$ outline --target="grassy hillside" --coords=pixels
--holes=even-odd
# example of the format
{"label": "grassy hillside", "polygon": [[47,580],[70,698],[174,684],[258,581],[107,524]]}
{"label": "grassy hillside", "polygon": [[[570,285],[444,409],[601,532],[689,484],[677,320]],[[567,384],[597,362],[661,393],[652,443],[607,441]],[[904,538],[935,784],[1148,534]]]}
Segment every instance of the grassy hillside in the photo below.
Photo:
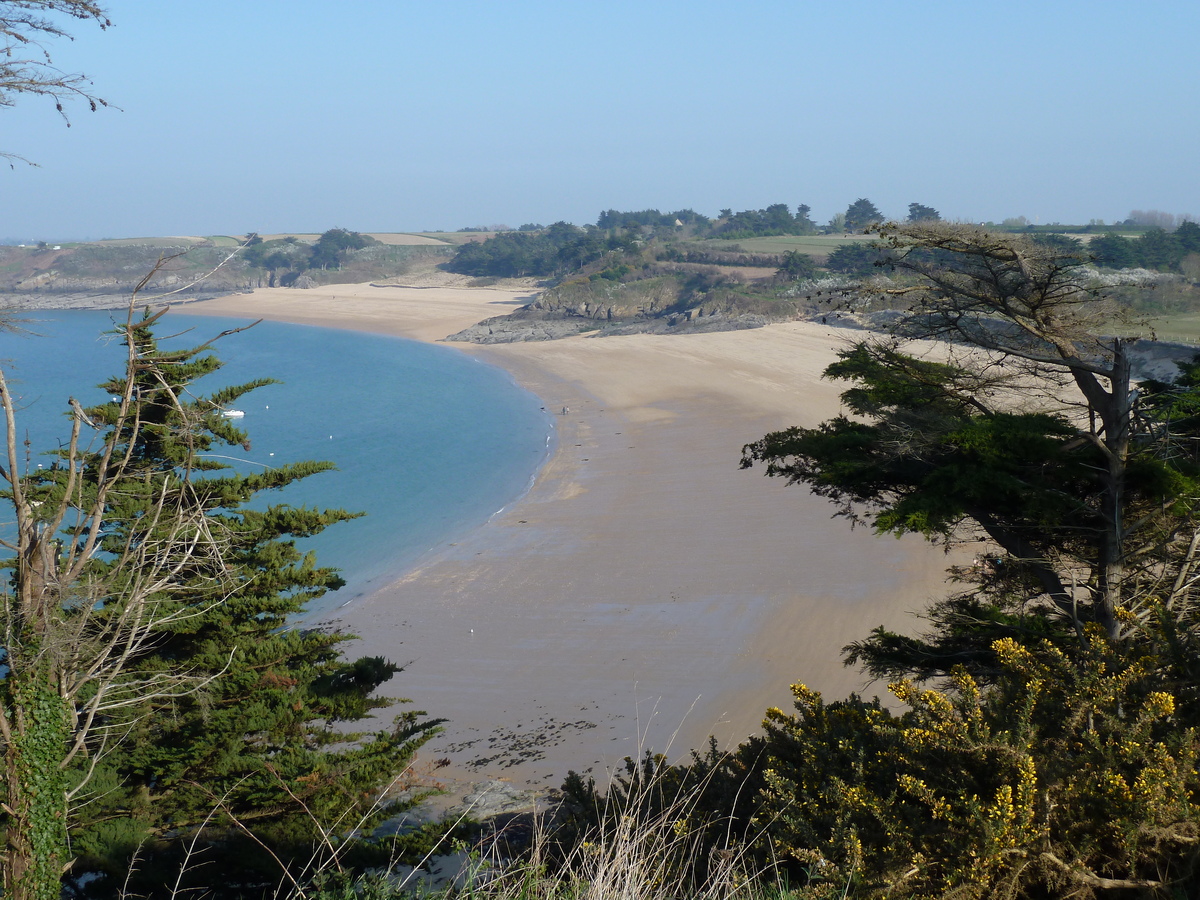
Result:
{"label": "grassy hillside", "polygon": [[[202,280],[198,288],[208,293],[250,289],[304,277],[311,284],[362,282],[390,278],[404,274],[415,258],[447,256],[452,250],[452,244],[420,235],[394,234],[366,238],[364,247],[345,251],[334,264],[316,265],[312,254],[319,235],[266,235],[257,255],[236,251],[245,239],[234,236],[183,236],[120,239],[46,246],[0,247],[0,291],[23,302],[37,296],[84,294],[126,295],[155,266],[160,267],[149,288],[192,291],[191,285]],[[276,250],[286,258],[286,267],[272,261],[273,270],[264,265],[261,247]]]}
{"label": "grassy hillside", "polygon": [[781,254],[791,251],[798,251],[812,256],[819,265],[833,250],[842,245],[869,241],[875,238],[870,235],[838,234],[840,235],[819,235],[797,236],[787,235],[751,238],[731,241],[718,239],[714,239],[697,242],[717,250],[739,250],[751,254]]}
{"label": "grassy hillside", "polygon": [[1200,312],[1186,312],[1157,317],[1152,320],[1153,326],[1157,337],[1161,340],[1176,341],[1188,343],[1195,342],[1200,343]]}

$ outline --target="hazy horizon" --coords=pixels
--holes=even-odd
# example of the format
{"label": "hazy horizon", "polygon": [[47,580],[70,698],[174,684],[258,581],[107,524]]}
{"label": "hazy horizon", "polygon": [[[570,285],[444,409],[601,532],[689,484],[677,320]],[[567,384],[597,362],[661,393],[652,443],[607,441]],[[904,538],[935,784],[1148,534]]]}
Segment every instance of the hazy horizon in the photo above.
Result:
{"label": "hazy horizon", "polygon": [[996,8],[946,2],[833,4],[677,2],[576,6],[528,0],[505,5],[469,0],[447,7],[366,0],[339,10],[309,2],[169,4],[140,0],[110,0],[111,30],[71,21],[74,39],[48,46],[61,69],[88,73],[99,95],[121,109],[68,108],[72,127],[66,129],[49,102],[27,97],[0,113],[0,149],[38,162],[0,171],[4,236],[25,241],[324,230],[335,225],[365,232],[445,231],[504,223],[594,222],[601,209],[692,208],[713,217],[719,209],[807,203],[822,224],[858,197],[869,197],[887,216],[902,217],[912,201],[936,207],[945,217],[982,222],[1023,215],[1039,223],[1123,220],[1133,208],[1200,214],[1200,182],[1192,175],[1200,125],[1191,96],[1200,67],[1190,43],[1200,24],[1200,7],[1190,4],[1012,3]]}

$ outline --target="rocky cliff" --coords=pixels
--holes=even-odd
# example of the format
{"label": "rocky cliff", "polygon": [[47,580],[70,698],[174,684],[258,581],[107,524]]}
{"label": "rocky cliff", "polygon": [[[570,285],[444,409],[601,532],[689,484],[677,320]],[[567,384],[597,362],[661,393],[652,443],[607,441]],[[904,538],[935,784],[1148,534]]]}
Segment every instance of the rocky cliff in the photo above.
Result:
{"label": "rocky cliff", "polygon": [[757,328],[772,322],[793,320],[807,313],[808,304],[739,292],[734,286],[689,277],[687,272],[625,282],[602,279],[568,282],[547,290],[531,304],[505,316],[489,319],[447,338],[446,340],[488,344],[553,339],[584,333],[600,336],[637,333],[687,333]]}

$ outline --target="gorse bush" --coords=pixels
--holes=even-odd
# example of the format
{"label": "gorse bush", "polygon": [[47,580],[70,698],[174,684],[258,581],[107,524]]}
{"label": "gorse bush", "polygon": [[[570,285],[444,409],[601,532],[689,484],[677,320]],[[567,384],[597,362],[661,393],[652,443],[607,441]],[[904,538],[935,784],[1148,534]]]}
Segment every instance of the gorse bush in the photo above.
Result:
{"label": "gorse bush", "polygon": [[[1197,556],[1200,534],[1195,522],[1199,393],[1196,364],[1185,364],[1174,383],[1133,382],[1130,351],[1141,326],[1094,277],[1077,245],[994,235],[972,227],[932,223],[882,227],[890,264],[913,280],[887,292],[904,300],[890,336],[856,343],[825,374],[851,382],[842,399],[854,416],[773,434],[747,447],[745,459],[840,503],[843,513],[882,532],[922,534],[932,540],[982,540],[989,549],[975,564],[953,570],[963,589],[929,608],[927,634],[913,637],[880,630],[846,648],[848,661],[893,681],[889,690],[908,710],[899,715],[856,697],[831,703],[798,685],[794,713],[768,712],[762,810],[769,849],[804,873],[844,881],[853,896],[976,897],[1196,896],[1200,812],[1197,808]],[[971,353],[947,350],[948,363],[902,352],[914,337],[954,342]]]}
{"label": "gorse bush", "polygon": [[[1048,642],[996,641],[997,674],[985,685],[960,668],[939,688],[924,688],[904,678],[888,686],[905,711],[892,713],[877,701],[855,697],[829,702],[802,684],[794,685],[794,710],[769,709],[762,734],[730,754],[708,753],[676,767],[651,754],[636,763],[631,759],[604,793],[576,775],[564,787],[574,811],[556,837],[573,854],[590,841],[611,841],[630,820],[649,828],[663,847],[663,865],[684,896],[699,895],[715,876],[713,867],[734,854],[744,869],[802,896],[1008,898],[1135,896],[1190,897],[1200,890],[1200,795],[1196,633],[1185,615],[1148,600],[1141,614],[1122,612],[1136,636],[1116,642],[1097,625],[1087,625],[1067,649]],[[692,843],[669,845],[670,836],[687,834]]]}
{"label": "gorse bush", "polygon": [[782,856],[852,882],[856,895],[989,897],[1084,896],[1108,890],[1197,890],[1195,841],[1200,834],[1196,731],[1180,723],[1174,695],[1157,687],[1144,662],[1126,657],[1097,627],[1089,625],[1078,653],[1071,656],[1048,644],[1034,650],[1007,639],[994,647],[1005,673],[987,690],[961,670],[943,690],[922,690],[908,680],[892,684],[890,691],[910,708],[899,717],[856,698],[826,705],[818,694],[796,685],[796,713],[768,712],[764,812],[771,814],[770,847]]}

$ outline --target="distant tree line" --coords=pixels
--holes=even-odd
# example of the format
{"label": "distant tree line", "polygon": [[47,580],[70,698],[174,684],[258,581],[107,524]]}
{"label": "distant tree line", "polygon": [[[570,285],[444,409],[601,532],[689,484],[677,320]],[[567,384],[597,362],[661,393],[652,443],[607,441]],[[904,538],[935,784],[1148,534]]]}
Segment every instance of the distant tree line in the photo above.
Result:
{"label": "distant tree line", "polygon": [[857,276],[867,276],[877,272],[876,264],[886,256],[884,248],[873,242],[859,242],[842,245],[830,253],[826,260],[826,268],[833,273]]}
{"label": "distant tree line", "polygon": [[1098,265],[1112,269],[1133,268],[1144,268],[1162,271],[1181,272],[1183,261],[1191,254],[1200,253],[1200,224],[1185,220],[1173,233],[1158,227],[1152,227],[1140,237],[1132,238],[1110,233],[1094,238],[1087,247]]}
{"label": "distant tree line", "polygon": [[599,230],[634,229],[645,227],[658,228],[664,227],[695,226],[705,230],[711,223],[711,219],[691,209],[684,209],[666,213],[662,213],[656,209],[623,212],[610,208],[599,215],[596,225]]}
{"label": "distant tree line", "polygon": [[[869,199],[860,197],[823,229],[810,218],[811,207],[800,203],[794,213],[785,202],[736,212],[730,208],[722,209],[715,221],[689,208],[664,213],[656,209],[624,211],[609,208],[600,213],[594,226],[577,227],[561,220],[547,227],[532,223],[523,225],[516,231],[499,232],[486,240],[462,244],[446,267],[451,272],[479,277],[556,277],[578,270],[610,253],[626,254],[634,250],[640,235],[649,230],[685,228],[691,237],[733,240],[756,237],[861,231],[885,218]],[[860,274],[872,265],[878,254],[852,249],[834,257],[835,271]],[[730,264],[736,260],[713,260],[709,251],[668,250],[659,257],[672,261]],[[935,208],[918,203],[909,204],[908,221],[938,221],[941,217]],[[795,280],[809,265],[792,257],[782,277]],[[602,270],[609,275],[619,272],[624,264],[618,261]]]}
{"label": "distant tree line", "polygon": [[276,287],[277,273],[287,273],[279,277],[279,283],[285,286],[301,273],[309,269],[339,269],[350,251],[360,250],[379,242],[365,235],[341,228],[332,228],[323,233],[313,245],[307,246],[290,236],[279,240],[265,241],[255,232],[248,236],[242,253],[244,261],[250,266],[266,270],[269,276],[269,286]]}
{"label": "distant tree line", "polygon": [[[689,208],[664,213],[656,209],[625,211],[610,209],[600,212],[595,225],[581,228],[562,221],[546,227],[531,223],[522,226],[517,231],[499,232],[485,241],[462,244],[446,267],[449,271],[476,276],[515,277],[556,277],[582,268],[609,253],[631,253],[641,235],[660,229],[686,229],[689,237],[734,240],[758,237],[827,233],[860,232],[886,218],[868,198],[858,198],[822,228],[811,219],[811,207],[801,203],[794,211],[785,203],[775,203],[760,209],[721,209],[715,221]],[[879,254],[852,248],[832,257],[835,271],[860,274],[871,266]],[[673,261],[730,264],[746,260],[714,259],[711,251],[667,248],[658,258]],[[912,202],[909,206],[908,222],[937,221],[942,217],[934,207]],[[794,280],[809,267],[794,256],[784,263],[783,277]],[[616,262],[603,271],[617,272],[623,263]]]}
{"label": "distant tree line", "polygon": [[[732,240],[758,237],[826,233],[860,233],[886,220],[876,205],[866,197],[857,199],[822,228],[810,218],[811,207],[801,203],[794,212],[784,202],[736,212],[722,208],[715,222],[689,208],[663,213],[656,209],[632,211],[604,210],[594,226],[578,227],[562,221],[546,227],[533,224],[523,225],[519,231],[499,233],[485,241],[463,244],[447,267],[452,272],[477,276],[520,277],[555,277],[579,270],[609,253],[625,254],[634,250],[643,230],[686,227],[694,237]],[[1114,269],[1138,267],[1200,276],[1200,257],[1186,264],[1190,254],[1200,254],[1200,225],[1185,218],[1174,231],[1152,226],[1142,237],[1132,238],[1109,232],[1097,237],[1087,248],[1098,265]],[[829,254],[825,265],[831,272],[856,276],[871,275],[883,254],[874,243],[845,244]],[[336,267],[353,234],[336,229],[326,233],[313,249],[306,265]],[[673,261],[729,265],[745,260],[714,259],[712,250],[669,248],[658,252],[658,258]],[[248,248],[247,260],[273,272],[287,264],[296,269],[295,256],[276,249],[273,254]],[[941,222],[939,210],[915,201],[908,205],[907,223]],[[780,273],[783,278],[796,280],[809,266],[792,256]],[[1054,239],[1049,226],[1032,226],[1022,219],[1012,221],[1011,229],[1037,232],[1042,239]],[[623,264],[616,261],[603,271],[616,273]],[[1093,225],[1073,230],[1093,230],[1117,226]]]}
{"label": "distant tree line", "polygon": [[777,203],[760,210],[745,210],[735,213],[730,209],[722,210],[718,221],[710,236],[731,239],[736,239],[761,236],[790,235],[805,235],[817,233],[818,229],[809,217],[811,207],[801,204],[793,216],[787,204]]}
{"label": "distant tree line", "polygon": [[1136,210],[1131,210],[1126,220],[1117,225],[1129,227],[1157,227],[1167,231],[1173,231],[1185,222],[1192,221],[1193,217],[1187,213],[1178,215],[1155,209],[1145,210]]}
{"label": "distant tree line", "polygon": [[446,267],[451,272],[475,276],[522,277],[548,277],[579,269],[610,252],[622,253],[635,247],[633,234],[615,232],[605,233],[596,228],[585,229],[560,221],[539,232],[510,232],[499,234],[485,241],[463,244]]}

